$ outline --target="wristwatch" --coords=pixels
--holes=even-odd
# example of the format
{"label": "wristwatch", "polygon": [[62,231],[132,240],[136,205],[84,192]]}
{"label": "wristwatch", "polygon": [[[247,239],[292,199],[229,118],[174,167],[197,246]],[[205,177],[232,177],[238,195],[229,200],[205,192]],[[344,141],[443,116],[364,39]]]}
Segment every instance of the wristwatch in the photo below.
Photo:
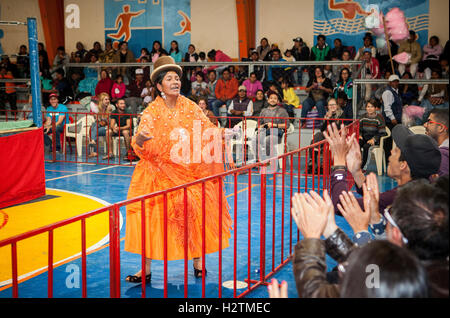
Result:
{"label": "wristwatch", "polygon": [[336,165],[331,167],[331,171],[332,173],[337,170],[342,170],[347,171],[347,167],[342,165]]}

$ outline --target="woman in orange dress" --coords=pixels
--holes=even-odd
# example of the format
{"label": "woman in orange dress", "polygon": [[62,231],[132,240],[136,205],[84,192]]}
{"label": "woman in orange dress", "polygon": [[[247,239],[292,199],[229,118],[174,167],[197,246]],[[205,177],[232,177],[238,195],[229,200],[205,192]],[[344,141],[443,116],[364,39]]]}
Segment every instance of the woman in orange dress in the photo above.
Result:
{"label": "woman in orange dress", "polygon": [[[171,188],[213,175],[224,172],[223,156],[209,164],[203,159],[198,161],[198,152],[192,151],[201,147],[204,156],[206,147],[211,144],[211,139],[201,141],[201,144],[194,145],[194,130],[201,127],[202,134],[208,128],[222,147],[222,130],[213,125],[196,103],[180,94],[182,70],[170,56],[163,56],[156,61],[151,77],[159,95],[143,112],[136,136],[132,138],[132,148],[141,159],[135,168],[128,193],[128,199]],[[167,260],[185,259],[185,243],[188,247],[188,259],[194,258],[194,274],[196,278],[207,274],[202,272],[202,185],[187,187],[187,242],[185,242],[184,197],[183,189],[167,193]],[[219,240],[222,239],[222,248],[228,248],[231,228],[231,220],[224,191],[222,197],[222,234],[219,229],[219,180],[205,182],[205,245],[206,253],[213,253],[219,251]],[[146,282],[151,280],[151,259],[164,260],[164,202],[162,194],[145,201],[145,232]],[[127,206],[126,224],[125,251],[142,254],[141,239],[141,202]],[[133,275],[129,275],[126,280],[130,282],[141,282],[141,271]],[[180,148],[183,154],[187,149],[190,156],[179,160]],[[211,151],[206,151],[206,155],[211,155]]]}

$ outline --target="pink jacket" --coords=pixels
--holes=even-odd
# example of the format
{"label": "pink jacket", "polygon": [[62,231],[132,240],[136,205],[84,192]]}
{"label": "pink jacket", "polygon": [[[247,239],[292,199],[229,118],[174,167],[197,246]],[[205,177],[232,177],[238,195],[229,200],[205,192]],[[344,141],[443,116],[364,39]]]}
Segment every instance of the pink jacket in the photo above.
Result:
{"label": "pink jacket", "polygon": [[443,50],[442,46],[439,44],[434,47],[432,47],[428,44],[423,47],[423,56],[422,60],[426,60],[430,55],[433,55],[437,58],[431,58],[433,57],[429,58],[433,60],[438,60],[440,55],[442,54]]}
{"label": "pink jacket", "polygon": [[[217,50],[216,53],[215,58],[215,62],[231,62],[232,60],[231,58],[220,50]],[[208,72],[217,68],[219,66],[212,66],[208,68],[207,71]]]}
{"label": "pink jacket", "polygon": [[115,83],[114,83],[111,90],[111,95],[112,99],[122,98],[124,96],[126,91],[126,87],[124,83],[119,84]]}

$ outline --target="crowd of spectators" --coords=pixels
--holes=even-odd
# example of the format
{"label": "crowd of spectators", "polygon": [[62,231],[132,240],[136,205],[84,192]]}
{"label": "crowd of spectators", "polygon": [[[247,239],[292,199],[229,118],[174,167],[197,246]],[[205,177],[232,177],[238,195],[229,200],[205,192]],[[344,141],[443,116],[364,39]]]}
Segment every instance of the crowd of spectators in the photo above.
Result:
{"label": "crowd of spectators", "polygon": [[[340,39],[334,39],[332,46],[324,35],[317,36],[317,43],[310,48],[301,37],[294,38],[292,48],[281,49],[275,42],[271,44],[267,38],[262,38],[258,46],[249,50],[247,57],[243,57],[241,61],[278,61],[281,65],[253,65],[251,72],[249,66],[233,65],[233,61],[224,51],[213,49],[207,52],[198,52],[193,44],[189,45],[187,52],[182,52],[176,40],[171,42],[167,51],[159,41],[154,41],[150,50],[144,47],[136,57],[129,48],[127,42],[121,42],[116,51],[110,40],[106,40],[104,50],[100,42],[95,42],[88,51],[80,41],[76,45],[76,50],[68,54],[63,46],[58,48],[51,64],[43,44],[39,43],[39,62],[44,106],[50,104],[49,98],[50,94],[57,94],[61,103],[65,104],[70,100],[80,101],[86,98],[98,103],[100,94],[107,93],[113,106],[123,98],[129,114],[138,114],[155,98],[150,76],[150,68],[147,64],[139,67],[108,66],[108,63],[153,63],[159,56],[170,55],[177,62],[227,62],[229,66],[183,66],[182,94],[195,100],[204,97],[208,108],[217,117],[246,117],[260,115],[263,108],[268,107],[267,98],[271,92],[277,92],[280,106],[285,109],[290,118],[301,117],[300,125],[306,128],[308,118],[331,118],[328,106],[330,97],[338,104],[340,119],[351,119],[355,116],[363,121],[362,129],[374,129],[371,125],[377,122],[379,134],[363,140],[361,146],[366,157],[367,148],[378,144],[385,126],[391,131],[395,125],[402,123],[404,106],[418,106],[423,108],[423,116],[416,118],[416,123],[422,124],[432,108],[448,108],[448,90],[446,85],[399,85],[398,79],[424,78],[429,79],[448,78],[448,41],[444,49],[435,35],[431,37],[428,44],[421,48],[417,41],[415,32],[410,30],[410,38],[398,44],[391,41],[392,55],[405,52],[412,56],[406,65],[390,60],[386,48],[375,48],[371,33],[364,34],[360,48],[345,45]],[[301,66],[283,65],[283,62],[302,61],[336,61],[365,60],[365,78],[377,79],[382,77],[390,81],[386,86],[365,85],[365,93],[353,97],[353,79],[359,68],[353,64],[333,66],[329,65]],[[11,63],[7,56],[3,56],[0,67],[0,78],[9,79],[29,76],[29,61],[26,45],[21,45],[16,63]],[[1,83],[0,92],[0,109],[5,109],[8,102],[12,111],[16,109],[17,95],[13,83]],[[302,102],[294,88],[299,86],[308,94]],[[352,103],[355,97],[360,103],[358,114],[353,114]],[[390,154],[392,138],[385,143],[386,159]],[[95,63],[97,67],[75,67],[76,63]],[[234,126],[240,119],[221,121],[223,125]],[[375,113],[365,113],[369,104],[377,105]],[[321,121],[312,121],[317,124],[322,125]]]}

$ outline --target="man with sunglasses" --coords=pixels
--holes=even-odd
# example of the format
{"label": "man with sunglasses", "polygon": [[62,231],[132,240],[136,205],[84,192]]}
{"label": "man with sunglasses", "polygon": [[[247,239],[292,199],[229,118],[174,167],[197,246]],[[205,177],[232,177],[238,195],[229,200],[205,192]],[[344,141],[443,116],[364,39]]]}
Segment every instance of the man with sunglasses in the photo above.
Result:
{"label": "man with sunglasses", "polygon": [[430,113],[427,121],[423,124],[426,130],[426,134],[435,140],[439,146],[442,158],[441,159],[441,164],[438,173],[439,176],[448,175],[449,161],[449,136],[448,132],[449,118],[449,113],[448,109],[442,109],[434,108]]}

